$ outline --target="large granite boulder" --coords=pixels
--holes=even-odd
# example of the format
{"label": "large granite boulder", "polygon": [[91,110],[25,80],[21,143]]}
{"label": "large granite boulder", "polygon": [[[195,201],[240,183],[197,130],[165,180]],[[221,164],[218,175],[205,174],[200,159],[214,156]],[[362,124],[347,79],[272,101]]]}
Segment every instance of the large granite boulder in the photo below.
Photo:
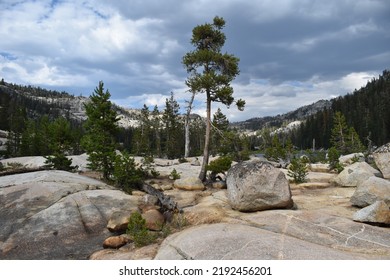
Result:
{"label": "large granite boulder", "polygon": [[142,217],[144,220],[145,218],[146,226],[149,230],[157,231],[161,230],[165,222],[164,216],[161,213],[161,212],[156,209],[151,209],[142,213]]}
{"label": "large granite boulder", "polygon": [[200,179],[196,177],[185,177],[187,178],[178,179],[174,181],[174,187],[178,189],[184,190],[195,191],[200,190],[204,190],[205,188],[205,187]]}
{"label": "large granite boulder", "polygon": [[99,181],[76,174],[63,171],[42,171],[30,173],[0,177],[0,259],[87,259],[90,254],[100,249],[105,239],[111,235],[106,226],[113,212],[118,211],[129,213],[137,209],[138,198],[126,194]]}
{"label": "large granite boulder", "polygon": [[109,231],[119,233],[123,233],[127,230],[130,217],[131,213],[130,212],[118,211],[114,211],[108,221],[107,228]]}
{"label": "large granite boulder", "polygon": [[119,235],[121,236],[111,236],[104,240],[103,244],[103,248],[108,248],[117,249],[125,245],[129,240],[125,236]]}
{"label": "large granite boulder", "polygon": [[377,224],[390,225],[390,212],[389,205],[387,204],[383,201],[376,201],[375,203],[360,210],[355,213],[352,220],[360,222]]}
{"label": "large granite boulder", "polygon": [[267,162],[243,162],[235,165],[228,171],[226,180],[229,202],[233,209],[246,212],[283,208],[291,208],[293,204],[291,192],[289,184],[284,173]]}
{"label": "large granite boulder", "polygon": [[344,169],[334,180],[335,183],[341,186],[348,187],[355,187],[360,183],[366,180],[370,177],[372,176],[376,176],[381,177],[381,173],[377,170],[365,162],[357,162],[353,164],[344,168]]}
{"label": "large granite boulder", "polygon": [[383,177],[387,179],[390,179],[390,143],[387,144],[380,147],[376,150],[374,151],[373,155],[375,163],[379,169],[382,173]]}
{"label": "large granite boulder", "polygon": [[340,156],[339,160],[340,164],[345,165],[350,165],[356,162],[364,162],[365,160],[364,154],[362,153],[352,153],[354,154],[343,155],[345,156]]}
{"label": "large granite boulder", "polygon": [[372,176],[358,185],[355,191],[350,200],[353,205],[360,207],[365,207],[374,203],[381,200],[388,204],[390,207],[390,181],[380,178]]}

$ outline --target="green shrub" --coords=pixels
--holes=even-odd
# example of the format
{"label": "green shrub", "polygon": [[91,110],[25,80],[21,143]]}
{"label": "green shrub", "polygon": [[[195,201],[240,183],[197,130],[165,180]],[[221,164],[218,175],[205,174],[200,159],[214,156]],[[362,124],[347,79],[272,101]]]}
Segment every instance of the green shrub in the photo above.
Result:
{"label": "green shrub", "polygon": [[335,170],[339,173],[344,169],[342,165],[340,164],[339,160],[340,154],[339,152],[335,147],[331,147],[328,152],[328,157],[329,165],[331,170]]}
{"label": "green shrub", "polygon": [[142,163],[141,168],[144,172],[145,173],[145,177],[149,177],[156,178],[161,174],[159,172],[155,170],[154,165],[154,160],[153,156],[146,156],[142,159]]}
{"label": "green shrub", "polygon": [[361,161],[360,160],[360,158],[356,153],[351,160],[353,164],[354,163]]}
{"label": "green shrub", "polygon": [[291,163],[288,168],[288,176],[292,177],[295,183],[302,183],[306,181],[306,177],[308,173],[307,167],[305,161],[300,158],[295,158],[291,160]]}
{"label": "green shrub", "polygon": [[72,166],[72,159],[68,159],[65,155],[66,154],[62,153],[58,152],[59,153],[55,153],[53,156],[49,156],[45,157],[46,159],[45,163],[48,168],[52,169],[69,171],[73,171],[78,168],[76,167],[78,166]]}
{"label": "green shrub", "polygon": [[314,151],[310,149],[309,149],[305,151],[305,154],[308,158],[311,164],[312,163],[319,163],[317,162],[325,163],[326,161],[326,152],[322,150],[318,150]]}
{"label": "green shrub", "polygon": [[180,179],[181,177],[180,175],[175,168],[171,171],[171,172],[169,177],[174,180]]}
{"label": "green shrub", "polygon": [[118,155],[115,162],[114,167],[114,171],[113,175],[115,184],[126,192],[131,194],[133,189],[139,189],[142,185],[144,181],[145,177],[145,173],[135,162],[134,158],[130,157],[126,152],[122,155]]}
{"label": "green shrub", "polygon": [[145,220],[139,212],[135,211],[130,216],[127,232],[133,240],[135,245],[138,247],[140,247],[148,245],[152,243],[156,240],[157,236],[153,234],[147,229]]}
{"label": "green shrub", "polygon": [[225,174],[230,168],[232,163],[232,159],[229,157],[220,157],[212,161],[206,166],[206,170],[209,171],[211,171],[210,175],[210,179],[213,181],[217,180],[216,179],[217,174],[220,173]]}

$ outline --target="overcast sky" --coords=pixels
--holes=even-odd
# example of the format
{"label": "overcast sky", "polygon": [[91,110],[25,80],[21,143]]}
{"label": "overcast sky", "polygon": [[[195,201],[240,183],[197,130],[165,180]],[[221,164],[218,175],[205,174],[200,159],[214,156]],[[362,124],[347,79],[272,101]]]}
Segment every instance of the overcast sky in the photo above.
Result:
{"label": "overcast sky", "polygon": [[[110,93],[114,102],[124,107],[139,108],[145,103],[152,109],[156,103],[162,110],[167,97],[173,92],[183,108],[185,99],[190,96],[184,83],[187,74],[181,63],[183,55],[194,48],[190,45],[192,29],[197,25],[209,22],[217,15],[227,20],[224,31],[228,38],[222,52],[232,53],[240,59],[240,74],[233,82],[234,96],[246,100],[246,107],[243,113],[232,107],[228,110],[222,104],[212,104],[215,111],[219,105],[232,121],[284,113],[319,100],[346,94],[365,85],[367,81],[380,75],[384,69],[390,69],[390,0],[171,0],[117,0],[113,1],[93,0],[57,0],[53,1],[13,0],[0,0],[0,77],[9,82],[65,91],[77,95],[89,96],[101,79]],[[198,94],[194,112],[204,115],[204,96]]]}

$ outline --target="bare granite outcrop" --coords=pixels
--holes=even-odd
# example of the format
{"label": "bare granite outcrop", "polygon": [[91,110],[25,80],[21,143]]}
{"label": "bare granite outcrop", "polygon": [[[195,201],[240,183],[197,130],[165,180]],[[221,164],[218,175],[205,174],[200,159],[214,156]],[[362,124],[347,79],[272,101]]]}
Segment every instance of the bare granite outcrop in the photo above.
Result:
{"label": "bare granite outcrop", "polygon": [[[126,225],[126,221],[122,223],[134,210],[144,212],[160,209],[154,205],[158,200],[147,196],[142,191],[137,191],[130,195],[97,180],[78,174],[61,171],[41,171],[0,177],[0,259],[197,259],[390,259],[390,227],[378,227],[373,219],[354,221],[354,216],[359,209],[351,203],[351,198],[358,189],[354,186],[342,186],[332,183],[337,174],[326,173],[309,171],[308,182],[301,184],[288,183],[294,205],[294,209],[278,209],[249,212],[237,211],[232,207],[227,189],[217,189],[208,184],[204,190],[188,191],[172,188],[174,180],[156,179],[154,184],[164,185],[164,194],[176,202],[180,210],[175,217],[164,215],[165,222],[169,226],[176,226],[175,230],[164,239],[160,238],[158,242],[141,248],[136,247],[130,238],[123,235]],[[188,163],[169,162],[159,159],[157,169],[163,174],[169,174],[173,168],[182,173],[182,178],[191,177],[199,171],[199,166],[194,166]],[[120,218],[118,223],[120,230],[116,230],[117,226],[110,227],[116,215]],[[278,169],[278,175],[289,179],[286,170]],[[386,201],[381,194],[374,201]],[[79,157],[80,164],[84,163],[85,158]],[[374,176],[375,180],[385,180]]]}

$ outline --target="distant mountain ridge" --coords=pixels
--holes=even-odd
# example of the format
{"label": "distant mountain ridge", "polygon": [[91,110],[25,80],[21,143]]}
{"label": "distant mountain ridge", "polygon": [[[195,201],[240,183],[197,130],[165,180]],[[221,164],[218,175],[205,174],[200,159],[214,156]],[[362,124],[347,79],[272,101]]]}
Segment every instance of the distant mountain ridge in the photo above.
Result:
{"label": "distant mountain ridge", "polygon": [[262,129],[264,127],[275,127],[280,128],[283,124],[295,121],[303,121],[309,117],[324,109],[330,108],[332,104],[332,100],[320,100],[312,104],[303,106],[293,111],[287,112],[287,113],[275,116],[271,116],[252,118],[244,121],[231,123],[231,126],[242,130],[252,130],[254,131]]}
{"label": "distant mountain ridge", "polygon": [[[312,104],[304,106],[282,115],[253,118],[240,122],[231,123],[230,126],[243,131],[256,131],[266,127],[285,132],[294,132],[290,136],[297,147],[306,148],[311,147],[314,138],[318,146],[326,148],[330,146],[330,134],[333,124],[333,116],[336,111],[340,112],[345,116],[348,126],[354,127],[361,140],[380,146],[390,141],[390,70],[384,70],[382,75],[368,82],[366,86],[351,93],[329,100],[320,100]],[[15,109],[22,107],[26,109],[27,117],[34,119],[44,115],[54,118],[62,116],[75,123],[80,124],[86,119],[84,104],[90,99],[82,96],[76,97],[65,92],[59,92],[28,86],[22,86],[6,83],[1,79],[0,84],[0,130],[9,130],[9,117]],[[120,118],[120,126],[126,128],[137,126],[141,109],[126,109],[114,104],[116,112]]]}
{"label": "distant mountain ridge", "polygon": [[[12,104],[17,104],[25,107],[29,118],[37,118],[42,115],[48,115],[54,118],[62,116],[73,122],[80,123],[84,122],[87,118],[85,113],[84,104],[89,101],[89,97],[78,96],[74,96],[64,92],[48,90],[38,87],[16,85],[2,81],[0,85],[0,107],[12,107]],[[310,105],[304,106],[282,115],[253,118],[240,122],[231,123],[231,127],[236,127],[240,129],[251,130],[255,131],[260,129],[265,126],[280,127],[287,121],[303,120],[309,116],[314,114],[324,108],[328,108],[331,104],[331,101],[325,100],[320,100]],[[137,118],[140,113],[140,109],[125,109],[113,103],[120,118],[119,124],[123,127],[128,127],[137,126]],[[2,109],[4,116],[7,115]],[[5,129],[0,126],[0,129]]]}
{"label": "distant mountain ridge", "polygon": [[288,113],[271,117],[254,118],[241,122],[232,123],[231,126],[245,131],[256,131],[265,128],[271,128],[271,132],[282,133],[287,137],[291,138],[294,145],[303,149],[311,148],[314,140],[318,148],[329,148],[331,145],[331,133],[333,126],[333,118],[336,112],[340,112],[345,118],[348,127],[354,128],[364,145],[368,147],[384,145],[390,141],[390,70],[384,70],[382,75],[367,82],[367,84],[354,92],[328,100],[320,100],[310,105],[304,106]]}
{"label": "distant mountain ridge", "polygon": [[[43,89],[39,87],[23,86],[6,83],[3,80],[0,84],[0,129],[7,130],[6,120],[13,110],[17,107],[22,107],[26,109],[27,117],[31,119],[36,119],[43,115],[47,115],[53,119],[61,116],[66,118],[71,122],[80,124],[84,122],[87,118],[84,106],[85,103],[89,102],[89,97],[78,96],[74,96],[67,93]],[[127,127],[136,125],[136,120],[139,110],[135,109],[125,109],[115,104],[113,104],[118,115],[121,119],[119,123],[121,127]]]}

